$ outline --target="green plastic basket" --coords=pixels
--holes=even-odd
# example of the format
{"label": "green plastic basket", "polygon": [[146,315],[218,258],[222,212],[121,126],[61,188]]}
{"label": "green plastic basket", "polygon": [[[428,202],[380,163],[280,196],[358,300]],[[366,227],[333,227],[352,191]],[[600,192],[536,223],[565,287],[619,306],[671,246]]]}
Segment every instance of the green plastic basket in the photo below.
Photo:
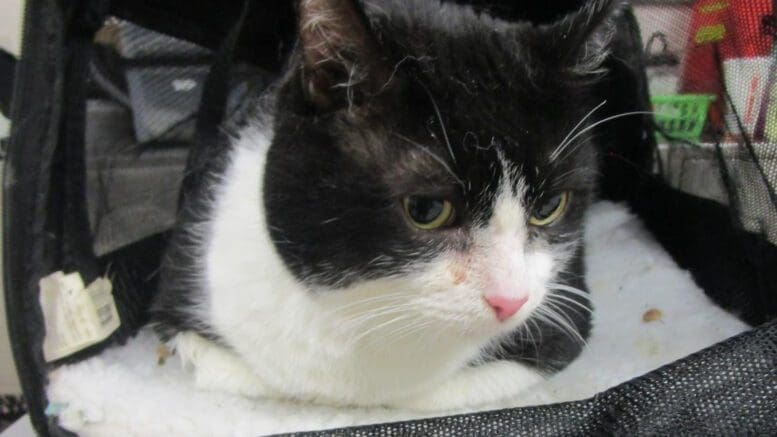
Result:
{"label": "green plastic basket", "polygon": [[[677,139],[695,141],[699,140],[706,122],[709,106],[715,99],[715,95],[699,94],[681,94],[679,95],[657,95],[651,97],[656,123],[671,139]],[[659,140],[666,140],[659,132]]]}

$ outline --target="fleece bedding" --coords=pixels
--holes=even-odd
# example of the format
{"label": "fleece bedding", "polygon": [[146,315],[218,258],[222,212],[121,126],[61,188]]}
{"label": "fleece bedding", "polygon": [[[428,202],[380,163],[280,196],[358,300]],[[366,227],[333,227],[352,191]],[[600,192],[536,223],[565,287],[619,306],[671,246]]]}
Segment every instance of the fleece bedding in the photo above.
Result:
{"label": "fleece bedding", "polygon": [[[485,407],[490,409],[543,404],[583,399],[746,330],[748,326],[714,304],[694,282],[689,273],[681,269],[623,205],[600,201],[590,209],[586,222],[587,280],[594,308],[592,332],[580,357],[564,370],[533,389],[509,401]],[[160,343],[147,328],[125,345],[111,348],[97,356],[78,363],[57,368],[49,376],[47,414],[56,415],[61,426],[82,436],[113,436],[117,435],[160,436],[164,435],[251,436],[286,432],[323,429],[417,418],[425,416],[414,412],[383,409],[347,409],[241,397],[196,389],[191,374],[174,355],[160,358]]]}

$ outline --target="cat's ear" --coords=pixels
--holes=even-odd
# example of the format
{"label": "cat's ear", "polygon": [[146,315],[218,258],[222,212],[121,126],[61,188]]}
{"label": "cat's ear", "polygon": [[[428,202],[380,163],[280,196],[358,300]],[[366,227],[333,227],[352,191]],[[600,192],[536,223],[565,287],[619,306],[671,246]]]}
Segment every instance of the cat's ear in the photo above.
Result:
{"label": "cat's ear", "polygon": [[551,48],[561,61],[565,70],[574,75],[594,75],[603,72],[603,65],[609,54],[610,46],[615,33],[615,24],[613,18],[618,13],[620,3],[612,0],[588,0],[580,9],[569,14],[554,23],[543,27],[542,31],[546,49]]}
{"label": "cat's ear", "polygon": [[369,23],[364,13],[355,0],[299,0],[298,5],[298,20],[299,42],[302,54],[302,76],[304,91],[308,99],[317,106],[328,109],[341,104],[358,105],[368,96],[377,92],[389,77],[375,37],[371,32]]}

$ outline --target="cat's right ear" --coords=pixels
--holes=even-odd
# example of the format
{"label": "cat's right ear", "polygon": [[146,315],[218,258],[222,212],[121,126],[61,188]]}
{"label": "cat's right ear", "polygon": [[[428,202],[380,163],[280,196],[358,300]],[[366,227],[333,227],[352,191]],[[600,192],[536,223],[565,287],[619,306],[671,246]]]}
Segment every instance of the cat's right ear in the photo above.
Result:
{"label": "cat's right ear", "polygon": [[615,27],[613,18],[621,8],[623,0],[586,0],[581,8],[571,13],[554,23],[541,27],[541,38],[543,49],[547,52],[553,53],[563,64],[566,70],[573,74],[582,76],[601,73],[603,63],[609,55],[609,48],[614,36]]}
{"label": "cat's right ear", "polygon": [[359,105],[384,86],[389,77],[388,70],[382,57],[375,37],[371,32],[368,20],[355,0],[301,0],[297,3],[299,42],[302,54],[302,76],[304,92],[310,102],[323,109],[335,109],[342,105]]}

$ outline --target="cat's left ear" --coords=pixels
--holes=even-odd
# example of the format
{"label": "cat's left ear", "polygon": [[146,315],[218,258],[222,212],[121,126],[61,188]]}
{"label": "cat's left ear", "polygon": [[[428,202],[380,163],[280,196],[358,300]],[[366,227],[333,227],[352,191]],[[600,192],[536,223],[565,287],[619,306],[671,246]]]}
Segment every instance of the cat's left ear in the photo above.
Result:
{"label": "cat's left ear", "polygon": [[368,19],[355,0],[301,0],[297,3],[299,40],[302,53],[302,77],[304,90],[309,100],[323,109],[334,109],[341,105],[358,105],[367,97],[378,92],[388,79],[389,75],[376,38],[371,31]]}
{"label": "cat's left ear", "polygon": [[546,50],[550,49],[563,64],[564,69],[571,74],[582,76],[593,75],[603,72],[603,65],[609,54],[610,45],[615,34],[615,28],[614,17],[620,9],[621,2],[616,0],[589,0],[578,10],[571,13],[554,23],[541,27],[542,40]]}

